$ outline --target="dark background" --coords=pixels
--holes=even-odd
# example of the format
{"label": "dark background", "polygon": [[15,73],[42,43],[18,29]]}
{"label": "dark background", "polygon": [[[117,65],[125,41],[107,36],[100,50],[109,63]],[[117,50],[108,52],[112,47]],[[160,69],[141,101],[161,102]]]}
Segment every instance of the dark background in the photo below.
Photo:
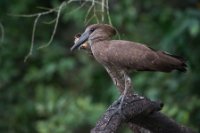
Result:
{"label": "dark background", "polygon": [[[49,47],[38,50],[39,46],[46,44],[49,40],[53,30],[53,25],[48,25],[44,23],[55,18],[56,13],[40,17],[35,34],[35,40],[33,54],[25,63],[24,59],[28,52],[30,47],[33,24],[35,18],[27,18],[12,16],[15,14],[30,14],[45,11],[36,7],[43,7],[54,8],[59,6],[62,1],[56,0],[43,1],[39,0],[0,0],[0,22],[4,27],[5,34],[3,42],[0,42],[0,133],[87,133],[95,124],[105,110],[119,95],[109,76],[101,65],[96,62],[93,58],[82,51],[71,53],[69,49],[72,46],[75,33],[82,32],[85,28],[84,22],[90,3],[77,11],[69,13],[74,9],[80,6],[81,2],[68,5],[62,10],[54,40]],[[200,132],[200,67],[200,2],[197,0],[146,0],[109,0],[110,15],[113,25],[118,29],[121,38],[146,44],[155,49],[164,50],[173,54],[180,55],[187,59],[188,69],[186,73],[175,72],[169,73],[139,72],[133,74],[134,89],[140,94],[148,97],[154,100],[162,100],[165,104],[162,112],[180,123],[188,126]],[[95,18],[89,24],[96,23]],[[105,23],[108,22],[105,15]],[[125,129],[125,132],[131,132]]]}

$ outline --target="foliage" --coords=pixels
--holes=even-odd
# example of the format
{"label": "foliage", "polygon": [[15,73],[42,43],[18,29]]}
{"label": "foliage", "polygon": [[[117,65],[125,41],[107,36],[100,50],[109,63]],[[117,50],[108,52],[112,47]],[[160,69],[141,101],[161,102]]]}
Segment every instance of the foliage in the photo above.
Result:
{"label": "foliage", "polygon": [[[69,49],[73,43],[73,35],[84,30],[84,19],[87,12],[87,8],[83,8],[68,15],[69,11],[80,6],[80,3],[73,4],[63,10],[60,19],[56,34],[52,44],[48,47],[43,49],[37,50],[38,47],[48,42],[52,32],[53,26],[42,23],[53,19],[52,15],[42,17],[36,31],[35,44],[33,51],[33,55],[24,63],[24,58],[28,53],[31,42],[32,27],[34,20],[33,18],[24,18],[11,16],[10,14],[22,14],[35,13],[44,9],[35,8],[39,6],[53,8],[58,6],[61,2],[57,0],[45,1],[23,0],[19,1],[13,0],[14,1],[0,0],[0,21],[5,28],[4,43],[0,42],[0,127],[0,132],[40,133],[87,132],[90,130],[109,104],[118,97],[118,93],[110,78],[103,68],[94,59],[83,52],[70,53]],[[164,101],[165,105],[163,112],[180,123],[187,125],[197,130],[200,130],[200,91],[197,86],[200,81],[200,61],[200,37],[200,13],[199,2],[196,0],[190,0],[182,1],[178,0],[172,1],[165,1],[161,0],[147,1],[131,0],[121,1],[109,0],[110,14],[113,25],[120,31],[121,39],[125,39],[144,43],[156,49],[166,50],[171,53],[183,56],[188,60],[188,72],[184,73],[174,72],[169,74],[148,72],[139,72],[134,74],[133,78],[135,89],[138,93],[145,95],[152,99]]]}

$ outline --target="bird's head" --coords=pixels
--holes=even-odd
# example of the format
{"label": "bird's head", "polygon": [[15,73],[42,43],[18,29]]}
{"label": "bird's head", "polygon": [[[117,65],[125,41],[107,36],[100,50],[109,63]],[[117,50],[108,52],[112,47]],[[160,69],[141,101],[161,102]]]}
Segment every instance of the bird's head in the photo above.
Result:
{"label": "bird's head", "polygon": [[78,41],[76,41],[74,45],[71,47],[71,51],[72,51],[78,48],[82,45],[87,41],[90,40],[88,41],[99,40],[105,40],[109,39],[116,34],[116,30],[112,26],[105,24],[95,24],[88,26],[84,32],[80,37]]}

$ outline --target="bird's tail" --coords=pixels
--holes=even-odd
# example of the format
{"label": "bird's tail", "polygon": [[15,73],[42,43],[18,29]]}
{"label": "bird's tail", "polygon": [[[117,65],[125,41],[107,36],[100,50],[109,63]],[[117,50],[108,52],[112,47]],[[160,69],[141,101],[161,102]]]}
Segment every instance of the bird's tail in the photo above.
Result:
{"label": "bird's tail", "polygon": [[159,51],[158,54],[164,58],[161,58],[165,60],[163,60],[167,65],[168,63],[166,70],[166,72],[174,70],[174,69],[179,71],[184,72],[188,69],[186,69],[187,67],[186,60],[183,58],[179,56],[169,54],[169,53]]}

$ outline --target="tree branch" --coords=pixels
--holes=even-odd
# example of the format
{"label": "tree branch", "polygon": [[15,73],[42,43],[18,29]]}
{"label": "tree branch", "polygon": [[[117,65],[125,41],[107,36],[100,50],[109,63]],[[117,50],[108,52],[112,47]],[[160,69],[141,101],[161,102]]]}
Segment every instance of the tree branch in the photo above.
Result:
{"label": "tree branch", "polygon": [[[61,12],[62,9],[73,2],[81,2],[81,0],[65,0],[67,1],[63,1],[59,6],[55,8],[50,8],[40,7],[38,8],[43,9],[47,11],[45,11],[37,13],[29,14],[22,14],[18,15],[14,14],[10,14],[10,15],[20,17],[32,18],[33,17],[35,18],[33,26],[32,38],[30,47],[29,52],[25,57],[24,61],[28,61],[27,60],[32,54],[34,43],[36,27],[38,23],[38,19],[42,16],[48,15],[52,13],[57,13],[56,18],[49,22],[46,22],[46,24],[50,24],[54,23],[54,26],[53,31],[49,40],[48,43],[41,46],[37,49],[41,49],[47,47],[51,44],[53,40],[57,29],[60,16]],[[83,4],[82,4],[77,8],[69,12],[68,14],[72,13],[80,9],[86,5],[87,3],[91,3],[91,5],[88,10],[85,19],[85,24],[87,24],[94,19],[95,19],[98,24],[99,22],[99,17],[97,13],[98,12],[96,8],[97,6],[101,7],[101,12],[102,12],[101,16],[102,22],[104,21],[104,17],[107,15],[110,15],[108,10],[109,10],[108,4],[108,0],[83,0]],[[3,27],[0,22],[0,29],[2,33],[2,41],[4,36],[4,31]],[[109,18],[109,22],[111,25],[111,21],[110,16],[106,16]],[[92,11],[93,11],[92,15],[90,18],[89,16]],[[104,13],[106,9],[107,14],[104,14]]]}
{"label": "tree branch", "polygon": [[32,34],[31,41],[31,45],[28,55],[25,57],[24,62],[28,61],[27,60],[32,54],[34,43],[35,34],[37,23],[41,15],[42,14],[38,14],[38,15],[35,20],[33,26]]}
{"label": "tree branch", "polygon": [[120,100],[117,101],[112,104],[107,110],[104,114],[102,118],[97,122],[96,126],[92,129],[91,133],[115,133],[119,129],[120,125],[124,123],[128,124],[134,133],[196,133],[189,128],[181,125],[177,123],[163,114],[159,112],[162,109],[163,105],[161,102],[155,102],[141,96],[131,93],[129,93],[125,98],[123,103],[122,110],[122,111],[115,113],[118,108],[120,101]]}

